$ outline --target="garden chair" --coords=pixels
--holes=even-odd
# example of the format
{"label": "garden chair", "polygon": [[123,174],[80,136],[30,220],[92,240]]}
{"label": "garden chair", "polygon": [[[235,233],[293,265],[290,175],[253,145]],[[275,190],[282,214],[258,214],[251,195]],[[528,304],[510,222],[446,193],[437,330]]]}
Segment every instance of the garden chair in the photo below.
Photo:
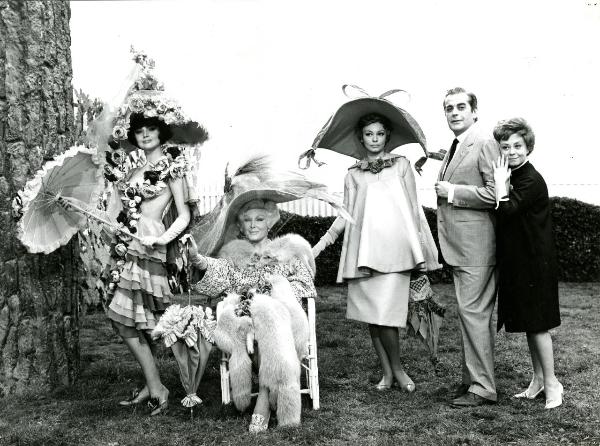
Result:
{"label": "garden chair", "polygon": [[[315,302],[314,298],[307,298],[303,300],[306,305],[309,327],[308,354],[301,361],[301,366],[305,372],[307,388],[301,388],[301,394],[308,394],[312,401],[312,406],[314,410],[318,410],[320,406],[319,403],[319,386],[317,356],[316,327],[316,317]],[[221,386],[222,404],[226,405],[231,403],[230,388],[229,371],[228,367],[229,361],[229,354],[222,352],[220,367]],[[216,309],[217,321],[222,309],[223,302],[219,302]],[[253,392],[252,397],[258,394]]]}

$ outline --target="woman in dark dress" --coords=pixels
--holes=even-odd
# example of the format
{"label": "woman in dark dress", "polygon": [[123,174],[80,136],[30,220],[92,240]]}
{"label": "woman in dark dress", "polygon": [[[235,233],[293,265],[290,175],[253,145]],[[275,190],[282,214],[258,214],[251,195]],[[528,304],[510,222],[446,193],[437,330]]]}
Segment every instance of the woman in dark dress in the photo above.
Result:
{"label": "woman in dark dress", "polygon": [[552,342],[549,330],[560,325],[557,276],[557,263],[547,186],[543,178],[527,159],[534,146],[534,135],[531,128],[523,118],[515,118],[499,122],[494,130],[494,137],[500,145],[501,156],[494,170],[494,175],[498,200],[497,215],[497,259],[499,267],[498,330],[504,326],[507,332],[526,332],[534,373],[529,388],[513,397],[534,399],[544,390],[546,397],[546,410],[562,405],[563,387],[555,376]]}

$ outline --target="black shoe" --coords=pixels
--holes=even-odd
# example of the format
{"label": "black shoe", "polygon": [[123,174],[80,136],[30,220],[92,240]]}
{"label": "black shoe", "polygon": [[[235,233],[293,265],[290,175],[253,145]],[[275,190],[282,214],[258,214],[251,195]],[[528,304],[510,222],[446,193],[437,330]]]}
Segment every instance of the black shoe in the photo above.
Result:
{"label": "black shoe", "polygon": [[119,401],[119,406],[130,407],[134,407],[143,402],[147,401],[150,397],[147,387],[144,387],[142,390],[136,389],[133,390],[130,397],[126,400]]}
{"label": "black shoe", "polygon": [[167,415],[169,407],[168,396],[168,392],[166,398],[162,401],[158,398],[151,398],[148,402],[148,406],[151,411],[150,415],[151,417],[159,415]]}
{"label": "black shoe", "polygon": [[491,404],[495,404],[496,402],[492,400],[487,399],[480,396],[471,392],[467,392],[467,393],[451,401],[451,407],[476,407]]}
{"label": "black shoe", "polygon": [[453,398],[455,399],[464,395],[468,392],[470,385],[462,383],[456,386],[455,387],[452,391],[453,391]]}

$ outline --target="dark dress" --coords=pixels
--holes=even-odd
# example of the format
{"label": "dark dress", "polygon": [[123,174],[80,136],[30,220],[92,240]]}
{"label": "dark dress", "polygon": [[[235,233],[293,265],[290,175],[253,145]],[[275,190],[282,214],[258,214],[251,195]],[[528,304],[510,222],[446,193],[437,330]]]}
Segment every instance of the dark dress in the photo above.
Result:
{"label": "dark dress", "polygon": [[499,270],[498,318],[498,332],[504,324],[506,332],[536,332],[545,331],[560,325],[557,274],[557,263],[547,186],[543,178],[530,163],[526,163],[511,173],[511,188],[508,201],[501,202],[497,211],[497,259]]}

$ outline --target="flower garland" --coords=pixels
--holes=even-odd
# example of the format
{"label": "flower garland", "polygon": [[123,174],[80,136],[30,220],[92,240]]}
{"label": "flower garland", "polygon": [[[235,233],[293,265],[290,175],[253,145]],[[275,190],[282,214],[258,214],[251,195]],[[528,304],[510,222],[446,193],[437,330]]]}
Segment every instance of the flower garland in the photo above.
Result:
{"label": "flower garland", "polygon": [[137,233],[138,220],[141,216],[141,206],[144,201],[155,198],[167,187],[168,181],[178,178],[183,178],[187,170],[187,159],[178,146],[163,145],[162,150],[163,155],[155,163],[149,163],[149,169],[144,172],[144,180],[142,184],[132,183],[126,181],[133,169],[148,164],[143,154],[134,152],[129,156],[121,149],[106,153],[106,163],[104,173],[106,180],[115,183],[120,193],[123,204],[123,208],[117,217],[118,229],[116,234],[117,242],[112,246],[111,253],[114,263],[110,270],[109,293],[113,293],[120,279],[125,262],[129,243],[132,239],[131,235]]}

